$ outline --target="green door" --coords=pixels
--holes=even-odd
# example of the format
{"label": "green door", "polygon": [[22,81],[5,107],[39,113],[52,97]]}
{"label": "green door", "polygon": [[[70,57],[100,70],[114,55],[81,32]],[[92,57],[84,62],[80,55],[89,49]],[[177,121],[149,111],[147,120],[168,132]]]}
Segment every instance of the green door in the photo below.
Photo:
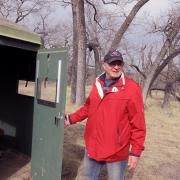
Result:
{"label": "green door", "polygon": [[64,114],[65,110],[66,90],[67,63],[67,49],[52,49],[50,50],[40,50],[37,55],[36,76],[36,86],[34,106],[33,129],[32,151],[31,164],[31,176],[33,180],[60,180],[61,176],[63,145],[63,140]]}

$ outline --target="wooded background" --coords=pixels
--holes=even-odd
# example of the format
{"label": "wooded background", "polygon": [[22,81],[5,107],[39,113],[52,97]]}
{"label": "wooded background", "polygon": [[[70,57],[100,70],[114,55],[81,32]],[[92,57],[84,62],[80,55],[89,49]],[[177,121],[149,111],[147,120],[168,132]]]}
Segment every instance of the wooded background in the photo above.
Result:
{"label": "wooded background", "polygon": [[[102,72],[101,65],[104,56],[110,49],[118,49],[123,55],[125,63],[125,73],[140,83],[143,89],[143,97],[145,105],[147,97],[153,90],[164,91],[164,100],[161,107],[168,111],[171,98],[174,98],[180,102],[180,41],[180,0],[172,0],[171,6],[161,15],[153,18],[147,13],[139,15],[139,11],[152,0],[97,0],[6,0],[0,0],[0,16],[4,17],[18,24],[22,24],[42,36],[42,47],[48,48],[65,47],[69,47],[68,83],[71,87],[71,102],[79,105],[83,103],[85,99],[85,86],[92,84],[93,79]],[[70,17],[65,17],[61,12],[63,6],[65,11],[71,9]],[[62,21],[57,18],[54,16],[61,16]],[[57,13],[59,9],[59,15]]]}

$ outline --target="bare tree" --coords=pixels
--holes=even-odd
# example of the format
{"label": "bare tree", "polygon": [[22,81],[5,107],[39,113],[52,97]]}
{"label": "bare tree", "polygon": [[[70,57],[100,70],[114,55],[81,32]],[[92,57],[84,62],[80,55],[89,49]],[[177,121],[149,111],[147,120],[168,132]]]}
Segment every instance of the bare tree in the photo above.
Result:
{"label": "bare tree", "polygon": [[[143,97],[145,102],[147,97],[147,96],[149,92],[150,88],[152,85],[154,81],[157,77],[157,76],[169,62],[170,61],[176,56],[179,54],[180,50],[180,48],[176,49],[169,55],[168,56],[167,54],[168,50],[173,44],[173,43],[176,39],[178,35],[180,27],[180,18],[178,17],[174,22],[170,22],[167,27],[168,27],[168,30],[166,32],[166,39],[160,51],[157,55],[151,68],[151,70],[148,74],[146,79],[145,80],[143,91]],[[163,58],[167,55],[167,57],[166,58],[166,59]]]}
{"label": "bare tree", "polygon": [[173,88],[173,83],[172,79],[173,79],[172,75],[173,75],[172,71],[173,67],[173,61],[171,61],[168,65],[167,77],[166,82],[165,89],[164,98],[162,106],[163,110],[164,108],[166,112],[169,112],[170,100],[171,92]]}
{"label": "bare tree", "polygon": [[2,16],[7,18],[16,23],[18,23],[22,21],[27,17],[33,13],[35,13],[41,11],[43,8],[48,7],[50,6],[49,1],[45,0],[1,0],[0,3],[1,4],[0,9],[0,13]]}
{"label": "bare tree", "polygon": [[[84,2],[77,1],[73,3],[76,3],[77,5],[77,24],[79,28],[78,29],[78,36],[77,34],[78,40],[78,53],[77,74],[76,101],[79,105],[80,104],[83,102],[85,95],[85,73],[86,69],[85,58],[85,44],[84,44],[86,40],[85,30],[84,9],[81,9],[85,6],[84,5]],[[122,38],[122,37],[126,31],[137,13],[144,4],[150,0],[141,0],[137,2],[137,3],[132,9],[129,14],[126,18],[124,22],[121,26],[115,36],[110,49],[115,48],[117,48]],[[92,49],[94,50],[96,60],[95,60],[97,67],[99,64],[99,59],[98,59],[100,56],[97,47],[99,47],[94,42],[90,44]],[[87,2],[95,9],[95,13],[96,13],[96,9],[94,4],[92,2],[88,1]],[[82,8],[78,10],[78,5]],[[104,0],[103,3],[106,3]]]}
{"label": "bare tree", "polygon": [[76,103],[80,105],[81,104],[84,102],[85,98],[85,89],[86,65],[86,34],[84,10],[84,1],[80,0],[77,0],[73,2],[77,4],[76,13],[77,11],[77,28],[78,45],[77,47],[78,51],[78,55],[77,72],[77,78],[76,95]]}
{"label": "bare tree", "polygon": [[136,4],[132,9],[129,14],[126,18],[122,25],[120,27],[115,36],[113,41],[112,42],[111,47],[110,45],[110,50],[112,49],[116,49],[119,45],[124,34],[127,30],[129,26],[135,17],[138,12],[149,0],[139,0]]}
{"label": "bare tree", "polygon": [[77,4],[75,0],[70,1],[72,2],[72,10],[73,26],[73,52],[71,68],[72,72],[71,79],[71,102],[74,103],[76,102],[76,95],[77,79],[77,70],[78,54],[78,34],[77,17]]}

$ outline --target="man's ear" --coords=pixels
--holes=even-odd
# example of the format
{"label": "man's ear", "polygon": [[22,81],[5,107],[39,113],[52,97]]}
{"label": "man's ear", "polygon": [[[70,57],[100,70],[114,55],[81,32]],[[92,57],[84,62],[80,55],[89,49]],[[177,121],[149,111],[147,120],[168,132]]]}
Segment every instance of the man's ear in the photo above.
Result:
{"label": "man's ear", "polygon": [[105,70],[105,63],[102,63],[102,69]]}

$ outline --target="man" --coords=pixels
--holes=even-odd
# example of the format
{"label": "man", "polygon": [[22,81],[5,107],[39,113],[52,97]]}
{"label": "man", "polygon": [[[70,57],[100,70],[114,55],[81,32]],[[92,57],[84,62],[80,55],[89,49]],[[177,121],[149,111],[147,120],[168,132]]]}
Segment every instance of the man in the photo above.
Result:
{"label": "man", "polygon": [[65,125],[68,126],[77,122],[79,122],[87,118],[85,133],[85,154],[83,164],[83,170],[81,174],[82,179],[87,180],[98,180],[101,167],[106,163],[108,174],[108,180],[123,180],[125,175],[126,165],[130,171],[136,168],[140,156],[144,148],[144,143],[146,131],[145,124],[144,111],[141,90],[140,86],[134,81],[126,77],[123,72],[123,67],[124,63],[123,58],[120,52],[115,50],[108,53],[104,58],[104,62],[102,66],[105,72],[98,77],[97,77],[92,87],[90,94],[81,108],[74,113],[66,115]]}

